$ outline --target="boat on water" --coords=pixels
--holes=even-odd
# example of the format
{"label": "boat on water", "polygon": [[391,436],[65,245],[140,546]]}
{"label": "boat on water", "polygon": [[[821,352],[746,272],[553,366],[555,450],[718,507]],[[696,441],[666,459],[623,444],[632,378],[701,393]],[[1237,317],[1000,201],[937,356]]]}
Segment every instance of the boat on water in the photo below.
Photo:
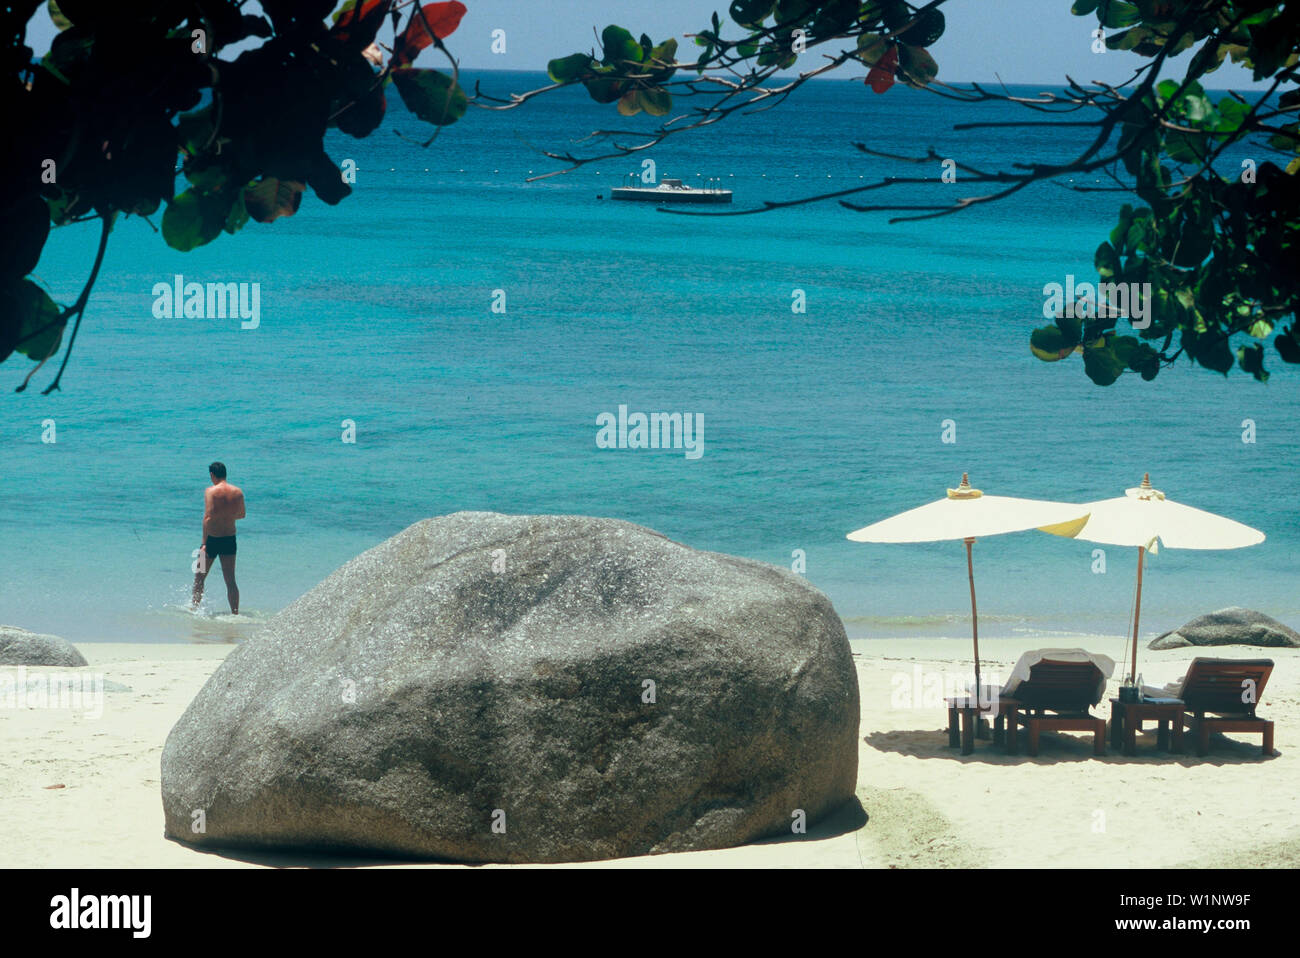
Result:
{"label": "boat on water", "polygon": [[[655,187],[627,185],[613,188],[611,192],[611,199],[657,202],[688,203],[730,203],[732,199],[732,190],[720,188],[720,180],[715,178],[708,180],[704,187],[693,187],[684,183],[679,179],[663,178]],[[629,183],[634,182],[638,179],[637,174],[629,174]]]}

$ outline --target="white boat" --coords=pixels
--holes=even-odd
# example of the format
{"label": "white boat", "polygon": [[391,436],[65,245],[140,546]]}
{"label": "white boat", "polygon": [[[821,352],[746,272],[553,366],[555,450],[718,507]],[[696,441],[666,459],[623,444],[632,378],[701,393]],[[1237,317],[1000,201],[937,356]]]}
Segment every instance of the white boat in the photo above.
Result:
{"label": "white boat", "polygon": [[[705,187],[697,188],[685,184],[679,179],[663,178],[656,187],[628,186],[616,187],[611,190],[611,199],[683,203],[728,203],[732,201],[732,191],[711,184],[720,184],[720,179],[710,179]],[[629,181],[634,181],[638,178],[636,174],[629,174]]]}

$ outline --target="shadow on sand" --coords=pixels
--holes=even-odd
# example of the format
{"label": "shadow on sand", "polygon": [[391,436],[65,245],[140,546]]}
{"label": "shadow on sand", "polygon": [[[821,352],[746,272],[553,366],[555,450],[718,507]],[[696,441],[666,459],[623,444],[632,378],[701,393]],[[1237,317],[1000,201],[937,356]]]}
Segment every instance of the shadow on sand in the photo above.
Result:
{"label": "shadow on sand", "polygon": [[[194,846],[167,835],[168,840],[189,851],[222,859],[275,868],[359,868],[385,866],[442,864],[474,867],[490,863],[420,857],[365,855],[324,850],[317,852],[298,850],[281,851],[230,847],[214,847]],[[782,834],[757,840],[745,844],[761,846],[793,842],[802,843],[833,838],[856,831],[866,825],[868,817],[856,795],[808,829],[806,834]],[[588,862],[561,862],[544,864],[592,864]]]}
{"label": "shadow on sand", "polygon": [[1155,729],[1138,734],[1136,756],[1127,756],[1107,742],[1107,754],[1103,757],[1093,755],[1092,737],[1055,732],[1041,733],[1039,755],[1034,758],[1025,754],[1024,735],[1022,730],[1018,753],[1010,755],[990,738],[977,739],[974,753],[962,756],[960,749],[948,746],[947,728],[930,730],[898,730],[872,733],[864,737],[866,744],[879,751],[926,759],[941,759],[963,764],[974,763],[1007,765],[1030,764],[1054,764],[1089,761],[1118,764],[1177,764],[1182,766],[1251,764],[1274,759],[1281,754],[1275,749],[1273,756],[1264,756],[1258,739],[1237,739],[1218,733],[1210,734],[1210,752],[1204,757],[1196,756],[1190,736],[1186,736],[1182,754],[1158,750]]}

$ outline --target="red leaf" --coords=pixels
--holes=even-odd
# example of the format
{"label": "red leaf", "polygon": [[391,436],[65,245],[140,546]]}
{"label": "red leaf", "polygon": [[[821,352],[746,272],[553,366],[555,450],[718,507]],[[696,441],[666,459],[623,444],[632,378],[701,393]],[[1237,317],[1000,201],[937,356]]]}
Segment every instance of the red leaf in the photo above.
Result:
{"label": "red leaf", "polygon": [[366,47],[372,43],[391,5],[391,0],[359,0],[354,6],[342,12],[331,30],[332,34],[342,42],[354,41],[359,46]]}
{"label": "red leaf", "polygon": [[[433,43],[433,37],[443,40],[456,30],[468,8],[457,0],[426,4],[417,12],[413,12],[402,35],[397,39],[394,66],[409,63],[424,49]],[[429,30],[424,26],[427,20]],[[429,33],[430,28],[433,32],[432,38]]]}
{"label": "red leaf", "polygon": [[293,215],[299,207],[305,184],[263,175],[257,183],[244,189],[244,205],[250,216],[259,223],[268,223],[278,218]]}
{"label": "red leaf", "polygon": [[891,47],[870,70],[865,81],[875,93],[881,94],[887,91],[894,83],[895,72],[898,64],[898,53],[896,47]]}

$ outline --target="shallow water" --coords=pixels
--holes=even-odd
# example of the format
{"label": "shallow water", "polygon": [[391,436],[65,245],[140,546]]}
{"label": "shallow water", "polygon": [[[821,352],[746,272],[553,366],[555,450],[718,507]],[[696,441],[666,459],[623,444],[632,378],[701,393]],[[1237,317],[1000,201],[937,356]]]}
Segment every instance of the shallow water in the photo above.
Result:
{"label": "shallow water", "polygon": [[[1130,375],[1106,390],[1091,385],[1077,362],[1045,365],[1028,354],[1028,333],[1042,322],[1043,284],[1093,278],[1091,254],[1113,223],[1115,198],[1044,187],[953,218],[895,226],[827,203],[750,217],[680,217],[598,198],[633,166],[625,160],[526,185],[525,176],[555,167],[526,144],[557,149],[614,117],[574,90],[509,113],[473,113],[424,152],[391,134],[416,127],[394,101],[385,129],[363,142],[337,136],[331,155],[358,161],[356,194],[331,209],[309,195],[297,215],[180,255],[137,219],[118,225],[61,394],[7,396],[0,447],[0,620],[83,640],[227,641],[244,635],[348,559],[419,519],[462,509],[596,514],[631,519],[691,545],[791,566],[801,549],[810,581],[829,594],[853,636],[967,635],[969,602],[962,544],[866,546],[844,540],[850,530],[940,496],[966,472],[987,492],[1078,501],[1121,494],[1146,472],[1171,498],[1228,515],[1267,532],[1264,545],[1229,553],[1162,552],[1147,563],[1142,631],[1163,631],[1211,609],[1238,603],[1294,620],[1300,613],[1300,528],[1293,495],[1300,454],[1300,375],[1276,361],[1269,385],[1180,365],[1149,385]],[[988,138],[950,130],[963,116],[950,103],[899,88],[880,98],[849,82],[828,81],[779,110],[671,141],[653,154],[660,176],[722,176],[742,207],[866,181],[901,169],[853,150],[854,139],[899,152],[936,148],[980,167],[1057,155],[1066,147],[1030,130]],[[1094,572],[1093,545],[1029,533],[981,541],[976,548],[982,634],[1123,633],[1131,605],[1135,555],[1109,548],[1105,574]],[[239,526],[240,621],[186,613],[208,462],[220,458],[247,494],[248,516]],[[246,330],[234,319],[154,319],[152,288],[180,274],[191,280],[260,283],[259,326]],[[597,416],[628,410],[703,415],[703,452],[597,448]],[[38,271],[63,301],[74,298],[93,251],[89,227],[69,227],[53,236]],[[493,90],[525,88],[540,77],[487,74]],[[225,611],[224,585],[212,576],[205,607]],[[1242,443],[1244,419],[1256,422],[1257,442]],[[791,312],[795,289],[805,292],[807,313]],[[42,443],[44,420],[54,419],[57,442]],[[496,289],[505,291],[506,313],[490,310]],[[957,442],[940,441],[951,418]]]}

